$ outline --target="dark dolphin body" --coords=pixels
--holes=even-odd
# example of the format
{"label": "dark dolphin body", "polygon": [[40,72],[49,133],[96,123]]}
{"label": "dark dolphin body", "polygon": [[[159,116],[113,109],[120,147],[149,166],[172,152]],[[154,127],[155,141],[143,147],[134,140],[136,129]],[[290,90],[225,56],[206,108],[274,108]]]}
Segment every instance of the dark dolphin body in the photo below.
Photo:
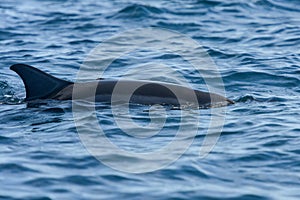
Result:
{"label": "dark dolphin body", "polygon": [[[26,91],[26,96],[25,101],[30,102],[34,100],[43,99],[71,100],[73,91],[74,83],[76,86],[76,92],[80,93],[80,98],[94,98],[88,90],[96,84],[96,89],[95,100],[99,102],[111,102],[113,90],[117,84],[123,88],[129,87],[140,86],[133,93],[130,99],[130,103],[135,103],[139,104],[152,105],[157,104],[178,106],[182,105],[182,102],[189,104],[198,103],[199,107],[225,106],[226,105],[233,104],[234,102],[226,98],[216,94],[204,92],[173,84],[157,82],[136,81],[124,80],[98,80],[93,82],[79,83],[75,84],[75,83],[59,79],[31,66],[23,64],[15,64],[10,67],[10,69],[16,72],[22,79],[24,83]],[[126,88],[123,92],[121,91],[116,95],[122,98],[122,94],[126,95]],[[180,102],[173,92],[175,91],[176,95],[180,94]]]}

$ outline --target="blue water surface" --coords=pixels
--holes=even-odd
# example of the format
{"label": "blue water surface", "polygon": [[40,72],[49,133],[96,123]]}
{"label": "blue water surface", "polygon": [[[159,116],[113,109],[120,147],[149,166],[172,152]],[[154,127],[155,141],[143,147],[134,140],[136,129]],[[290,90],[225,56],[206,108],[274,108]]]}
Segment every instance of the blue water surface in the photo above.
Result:
{"label": "blue water surface", "polygon": [[[16,1],[5,0],[0,2],[0,69],[0,199],[251,199],[300,199],[300,126],[299,122],[300,104],[299,96],[300,90],[300,9],[298,0],[222,0],[122,1],[118,0],[102,1],[87,0],[83,1],[74,0]],[[204,130],[200,128],[194,142],[186,153],[174,163],[157,171],[139,174],[127,173],[112,169],[100,162],[89,153],[81,142],[73,120],[71,101],[62,102],[52,101],[41,105],[29,106],[22,101],[25,96],[25,90],[20,78],[8,68],[17,62],[29,64],[62,79],[74,81],[81,64],[90,51],[103,41],[118,33],[128,30],[148,27],[158,27],[180,32],[202,44],[218,67],[225,86],[227,97],[232,99],[237,103],[228,107],[223,129],[217,144],[209,155],[204,158],[199,158],[199,148],[205,135]],[[128,149],[147,148],[150,142],[138,142],[115,127],[109,106],[99,105],[98,118],[107,131],[107,137]],[[163,135],[154,137],[151,141],[155,145],[148,148],[158,148],[173,140],[179,120],[179,110],[166,110],[170,117]],[[158,55],[132,60],[127,57],[120,59],[113,65],[125,71],[132,66],[141,66],[146,62],[170,62],[175,65],[172,55],[158,52]],[[179,62],[177,68],[198,89],[205,88],[202,81]],[[133,118],[145,124],[149,123],[147,107],[138,105],[132,107]],[[208,110],[201,111],[204,124],[209,119]],[[111,76],[119,76],[111,72]]]}

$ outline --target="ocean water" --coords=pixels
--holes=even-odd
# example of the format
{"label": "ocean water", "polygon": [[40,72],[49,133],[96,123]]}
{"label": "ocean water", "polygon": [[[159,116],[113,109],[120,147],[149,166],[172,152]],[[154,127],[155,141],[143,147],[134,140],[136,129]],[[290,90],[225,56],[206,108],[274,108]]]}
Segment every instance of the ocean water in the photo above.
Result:
{"label": "ocean water", "polygon": [[[300,127],[299,123],[300,103],[299,97],[300,93],[300,9],[298,0],[237,0],[223,1],[219,0],[125,1],[114,0],[110,1],[75,0],[17,1],[3,0],[0,4],[0,69],[0,199],[181,199],[300,199]],[[125,150],[139,153],[153,151],[169,144],[176,135],[179,124],[192,129],[198,126],[188,116],[199,112],[201,123],[192,143],[184,154],[173,162],[156,170],[145,173],[127,173],[121,170],[126,166],[148,168],[151,164],[133,159],[128,161],[125,157],[119,157],[113,152],[105,152],[105,159],[102,163],[92,155],[83,143],[73,118],[72,102],[49,101],[40,105],[29,105],[23,102],[25,91],[22,81],[13,71],[9,70],[9,66],[16,63],[29,64],[62,79],[74,81],[81,65],[90,51],[102,42],[117,34],[131,29],[155,27],[180,33],[198,42],[207,52],[218,68],[223,81],[227,97],[235,101],[234,105],[226,107],[226,114],[223,128],[216,144],[211,152],[203,158],[199,157],[199,150],[205,138],[211,110],[215,111],[222,108],[205,109],[198,111],[188,110],[183,116],[179,110],[167,109],[163,112],[169,116],[161,133],[148,138],[138,138],[126,134],[117,127],[109,105],[101,104],[96,106],[97,118],[103,129],[107,138]],[[154,74],[158,80],[173,81],[159,71],[149,72],[146,63],[161,63],[173,65],[194,88],[206,90],[206,86],[201,78],[176,56],[163,52],[152,53],[140,51],[127,56],[121,57],[112,63],[111,70],[106,74],[106,78],[118,78],[121,72],[130,71],[129,77],[138,74]],[[131,118],[141,124],[149,124],[149,107],[140,105],[131,105],[130,110]],[[113,169],[106,164],[109,159],[113,160],[117,169]],[[153,118],[161,122],[160,107]],[[139,131],[129,125],[128,130],[134,133]],[[157,162],[164,157],[153,157]],[[179,121],[182,116],[189,120]],[[137,67],[138,71],[131,71],[133,67]],[[119,117],[129,117],[119,113]]]}

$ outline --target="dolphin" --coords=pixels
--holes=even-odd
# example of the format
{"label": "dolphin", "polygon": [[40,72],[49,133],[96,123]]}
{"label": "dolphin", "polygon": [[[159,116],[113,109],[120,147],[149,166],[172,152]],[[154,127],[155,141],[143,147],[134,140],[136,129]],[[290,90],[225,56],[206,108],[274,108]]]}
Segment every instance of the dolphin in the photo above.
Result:
{"label": "dolphin", "polygon": [[[225,106],[235,103],[231,100],[218,94],[203,92],[198,90],[194,90],[187,87],[169,83],[146,81],[122,80],[108,80],[104,79],[96,80],[91,82],[77,83],[59,79],[36,68],[25,64],[15,64],[10,67],[10,69],[16,72],[21,78],[25,86],[26,94],[25,102],[31,102],[37,100],[55,99],[56,100],[73,100],[76,98],[84,99],[95,98],[94,100],[98,102],[104,102],[111,103],[113,91],[119,97],[121,102],[122,95],[125,95],[127,88],[137,87],[131,95],[129,103],[149,105],[159,104],[161,105],[182,106],[182,101],[185,104],[194,104],[200,107],[210,107]],[[116,84],[125,90],[114,91]],[[96,86],[95,91],[92,95],[89,91],[90,88]],[[74,99],[73,90],[76,86],[76,91],[78,94]]]}

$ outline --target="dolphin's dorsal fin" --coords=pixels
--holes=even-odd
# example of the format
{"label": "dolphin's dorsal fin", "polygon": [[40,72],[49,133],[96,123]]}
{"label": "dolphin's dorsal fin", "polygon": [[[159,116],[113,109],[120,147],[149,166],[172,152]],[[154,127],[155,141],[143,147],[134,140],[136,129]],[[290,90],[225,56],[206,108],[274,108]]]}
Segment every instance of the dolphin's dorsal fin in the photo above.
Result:
{"label": "dolphin's dorsal fin", "polygon": [[10,69],[14,71],[21,77],[26,89],[26,97],[25,101],[29,101],[39,99],[45,99],[49,98],[67,86],[74,83],[71,82],[59,79],[44,72],[31,66],[23,64],[15,64],[10,67]]}

